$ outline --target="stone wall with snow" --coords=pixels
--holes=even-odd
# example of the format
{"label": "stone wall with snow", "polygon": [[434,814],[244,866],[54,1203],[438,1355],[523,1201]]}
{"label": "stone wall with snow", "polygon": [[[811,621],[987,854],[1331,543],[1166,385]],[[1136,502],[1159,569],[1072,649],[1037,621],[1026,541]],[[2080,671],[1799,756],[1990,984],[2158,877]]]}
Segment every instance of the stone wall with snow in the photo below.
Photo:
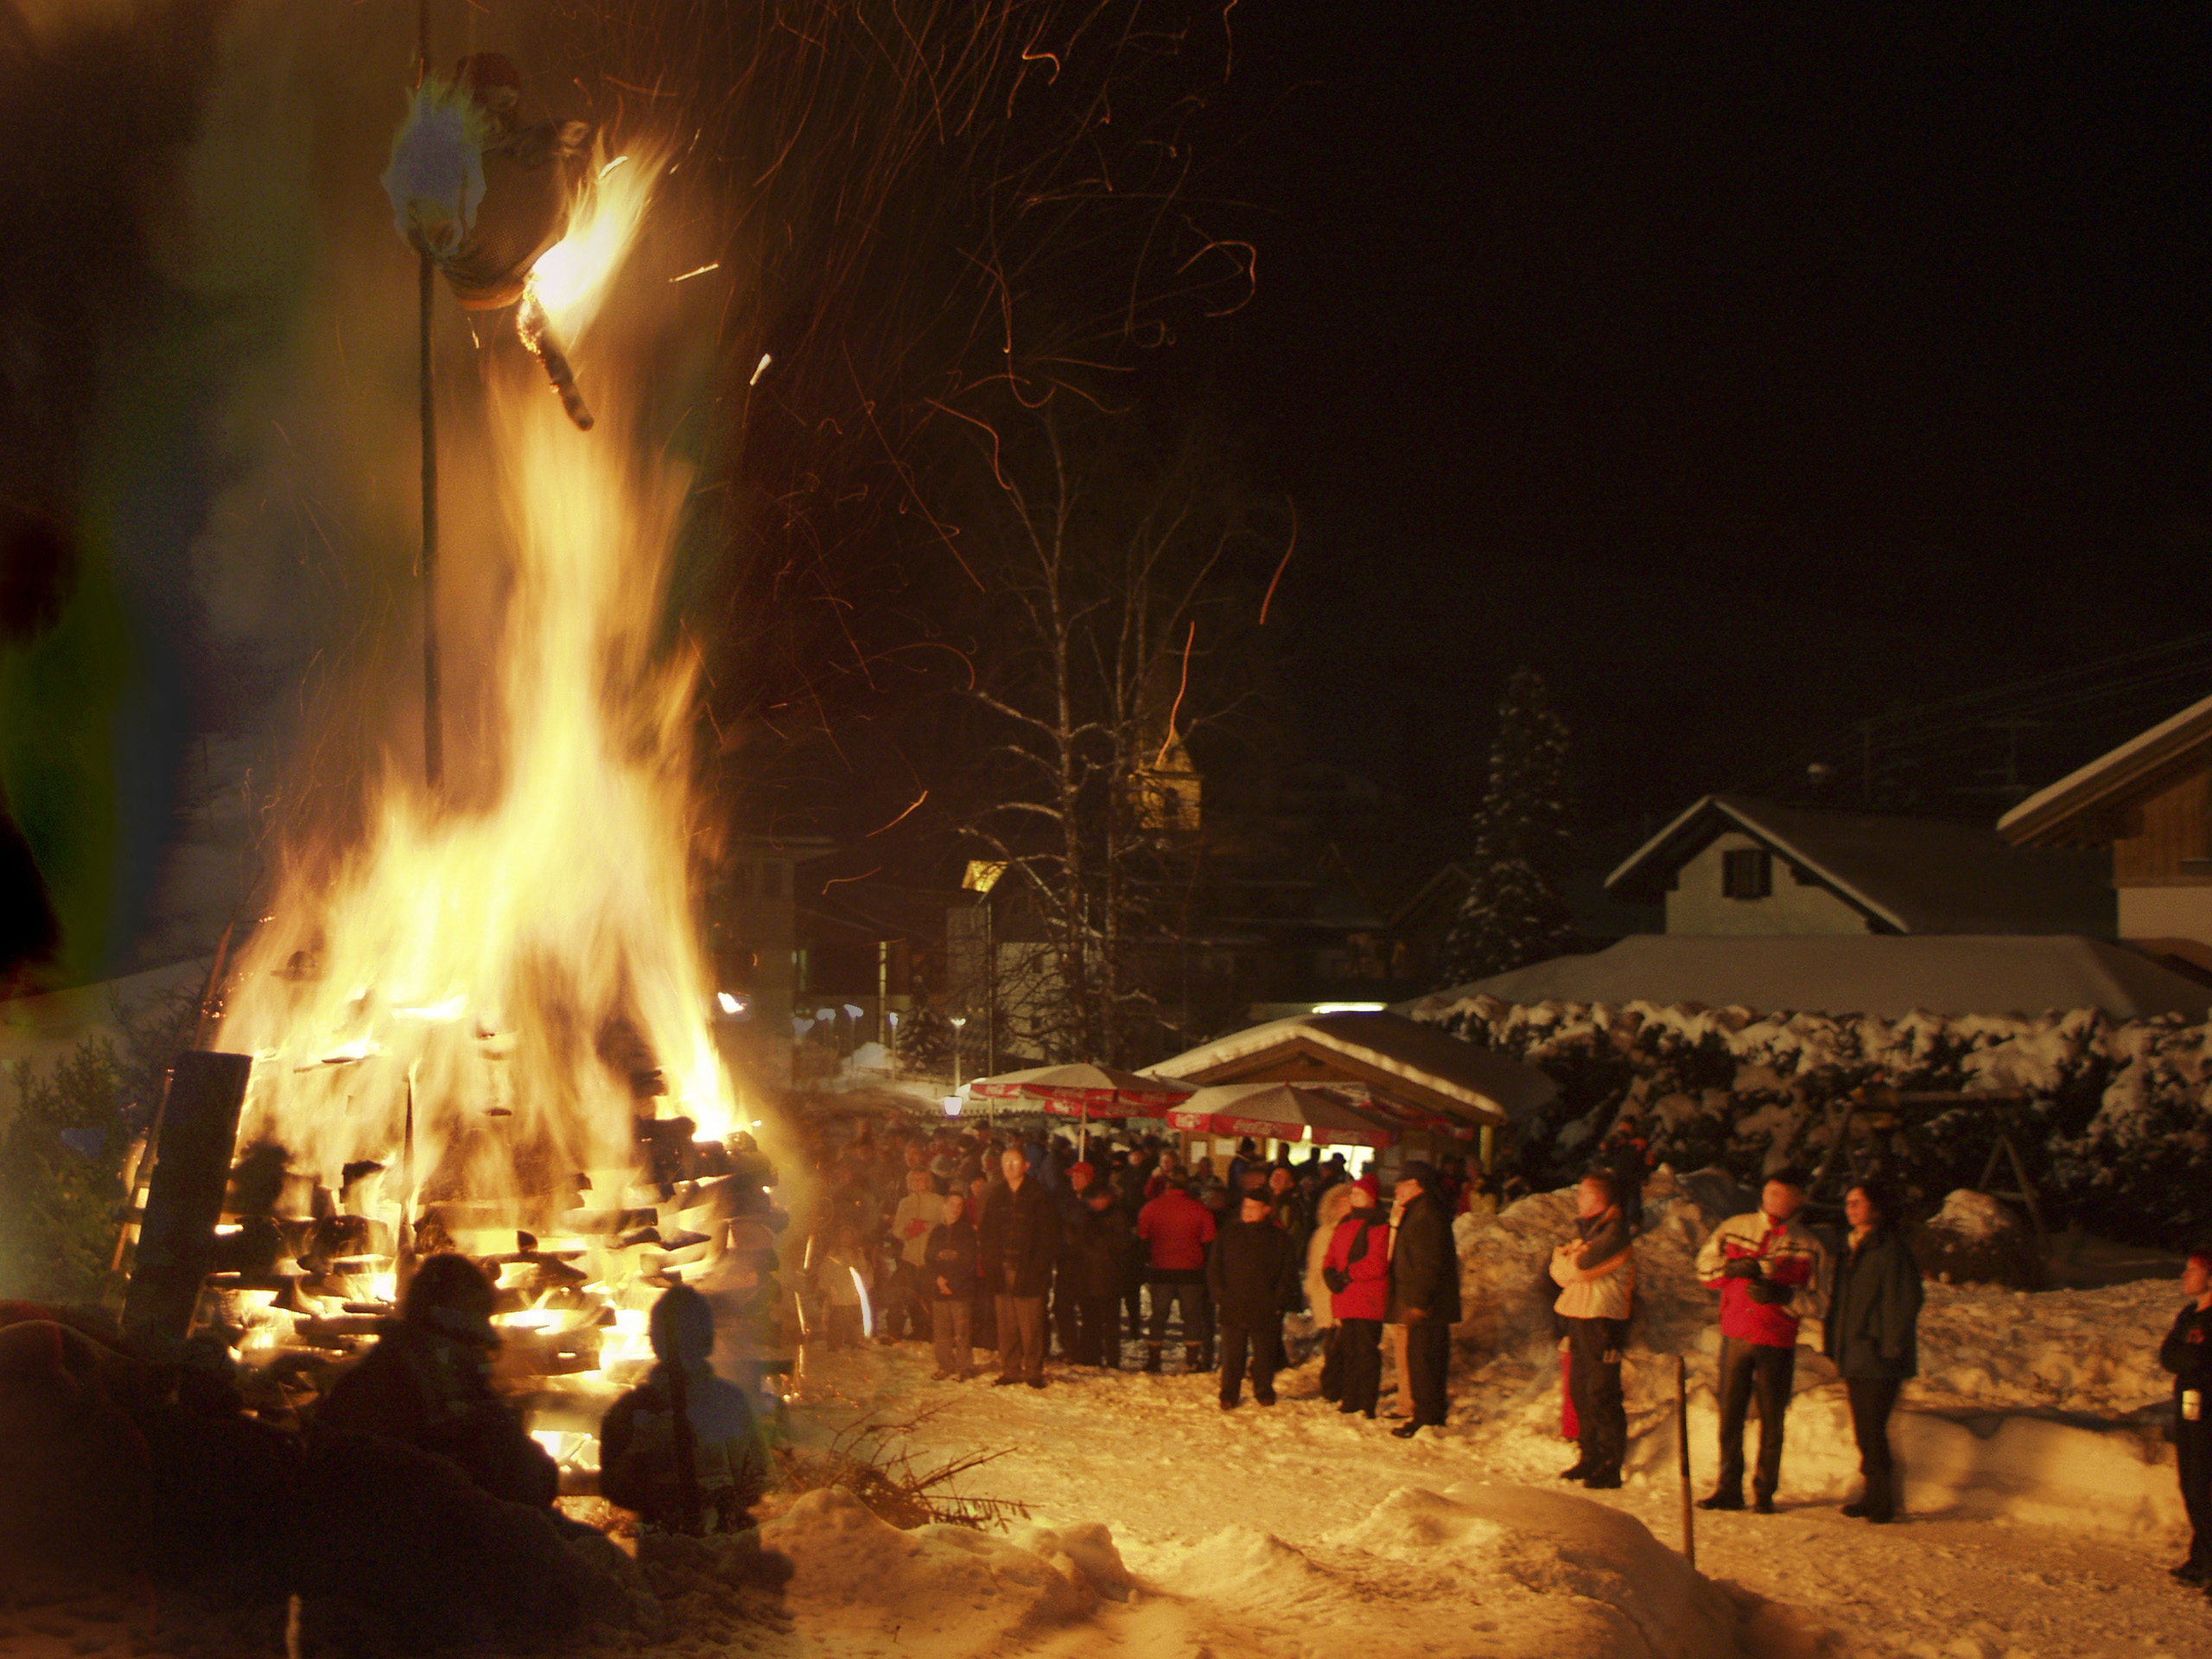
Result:
{"label": "stone wall with snow", "polygon": [[[2115,1023],[2094,1009],[2026,1016],[1853,1016],[1633,1004],[1510,1004],[1478,996],[1421,1003],[1414,1014],[1472,1043],[1541,1066],[1560,1087],[1559,1101],[1522,1134],[1523,1159],[1539,1185],[1561,1179],[1593,1149],[1624,1102],[1642,1108],[1656,1156],[1682,1170],[1720,1164],[1745,1180],[1783,1160],[1815,1163],[1827,1148],[1827,1108],[1843,1093],[1872,1084],[1908,1091],[2025,1092],[2031,1103],[2016,1115],[2016,1141],[2054,1214],[2131,1243],[2176,1245],[2212,1236],[2212,1023],[2190,1024],[2177,1016]],[[1977,1184],[2003,1113],[1965,1105],[1910,1126],[1916,1179],[1929,1209],[1948,1191]]]}

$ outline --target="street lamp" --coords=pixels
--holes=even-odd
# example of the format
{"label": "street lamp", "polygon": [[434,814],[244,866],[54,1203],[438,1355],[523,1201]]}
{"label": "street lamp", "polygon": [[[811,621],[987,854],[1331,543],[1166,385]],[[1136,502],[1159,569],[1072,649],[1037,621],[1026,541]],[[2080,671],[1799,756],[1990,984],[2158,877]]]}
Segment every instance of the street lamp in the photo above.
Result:
{"label": "street lamp", "polygon": [[952,1082],[954,1093],[957,1095],[961,1082],[961,1069],[960,1033],[968,1021],[968,1016],[963,1014],[950,1015],[949,1022],[956,1033],[951,1045],[953,1067]]}

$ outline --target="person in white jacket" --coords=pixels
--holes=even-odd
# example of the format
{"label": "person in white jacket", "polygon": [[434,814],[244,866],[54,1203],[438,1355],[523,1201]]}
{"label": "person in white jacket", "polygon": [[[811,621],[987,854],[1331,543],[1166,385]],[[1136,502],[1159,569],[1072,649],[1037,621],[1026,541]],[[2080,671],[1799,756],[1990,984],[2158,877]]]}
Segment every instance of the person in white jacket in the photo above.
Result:
{"label": "person in white jacket", "polygon": [[1321,1397],[1332,1402],[1341,1400],[1343,1363],[1339,1346],[1340,1330],[1332,1309],[1332,1295],[1323,1275],[1325,1257],[1336,1229],[1352,1208],[1353,1185],[1344,1180],[1322,1192],[1317,1207],[1315,1224],[1307,1243],[1304,1287],[1314,1331],[1321,1341],[1324,1357],[1319,1389]]}
{"label": "person in white jacket", "polygon": [[1577,1187],[1576,1236],[1554,1249],[1550,1265],[1551,1277],[1562,1288],[1554,1307],[1567,1325],[1569,1358],[1568,1385],[1578,1420],[1578,1461],[1560,1478],[1579,1480],[1588,1489],[1619,1489],[1627,1436],[1621,1367],[1637,1279],[1631,1236],[1610,1173],[1600,1171],[1586,1175]]}

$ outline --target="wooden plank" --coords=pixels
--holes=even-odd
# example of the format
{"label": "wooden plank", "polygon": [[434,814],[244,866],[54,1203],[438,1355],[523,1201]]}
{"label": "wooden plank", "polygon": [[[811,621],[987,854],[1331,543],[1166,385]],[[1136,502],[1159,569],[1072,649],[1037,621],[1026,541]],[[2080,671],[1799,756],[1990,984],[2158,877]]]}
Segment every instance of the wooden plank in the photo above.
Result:
{"label": "wooden plank", "polygon": [[188,1334],[203,1282],[215,1263],[215,1226],[221,1211],[251,1063],[251,1056],[194,1050],[179,1056],[168,1092],[160,1138],[124,1315],[127,1331],[181,1339]]}

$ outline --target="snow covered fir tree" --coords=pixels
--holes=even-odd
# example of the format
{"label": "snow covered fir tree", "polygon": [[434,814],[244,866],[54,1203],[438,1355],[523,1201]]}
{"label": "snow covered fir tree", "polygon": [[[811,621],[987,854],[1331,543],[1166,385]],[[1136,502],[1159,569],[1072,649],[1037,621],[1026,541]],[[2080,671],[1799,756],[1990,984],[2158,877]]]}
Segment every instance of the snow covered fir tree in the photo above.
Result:
{"label": "snow covered fir tree", "polygon": [[1452,988],[1547,958],[1566,950],[1573,937],[1572,919],[1561,891],[1568,847],[1569,804],[1565,767],[1569,735],[1565,722],[1551,705],[1541,676],[1525,665],[1513,673],[1499,705],[1497,731],[1491,751],[1486,795],[1478,816],[1469,889],[1440,957],[1440,987]]}

